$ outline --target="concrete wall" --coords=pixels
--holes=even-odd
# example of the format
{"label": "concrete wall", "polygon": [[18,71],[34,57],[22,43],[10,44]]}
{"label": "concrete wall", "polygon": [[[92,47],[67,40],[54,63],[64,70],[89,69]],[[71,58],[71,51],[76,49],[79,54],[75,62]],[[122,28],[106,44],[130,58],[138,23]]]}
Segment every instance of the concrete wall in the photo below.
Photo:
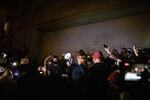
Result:
{"label": "concrete wall", "polygon": [[74,27],[64,29],[56,31],[50,32],[46,32],[48,33],[44,34],[42,46],[42,55],[46,55],[50,53],[51,52],[55,54],[70,51],[72,52],[77,51],[81,49],[88,50],[92,52],[95,50],[99,50],[103,51],[103,44],[107,44],[110,45],[111,48],[116,48],[120,49],[123,47],[131,47],[132,49],[133,44],[137,44],[137,46],[142,47],[150,47],[150,22],[150,14],[147,14],[143,15],[132,16],[128,17],[120,18],[113,20],[109,20],[101,22],[85,25]]}

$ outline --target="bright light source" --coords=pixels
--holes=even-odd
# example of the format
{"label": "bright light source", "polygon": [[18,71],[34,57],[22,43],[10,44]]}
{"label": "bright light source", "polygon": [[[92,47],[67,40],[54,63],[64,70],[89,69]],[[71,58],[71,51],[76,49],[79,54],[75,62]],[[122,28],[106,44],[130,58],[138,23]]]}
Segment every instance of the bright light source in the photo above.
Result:
{"label": "bright light source", "polygon": [[13,62],[12,66],[13,64],[13,66],[17,66],[17,62]]}
{"label": "bright light source", "polygon": [[40,70],[40,74],[43,74],[42,70],[41,72]]}
{"label": "bright light source", "polygon": [[14,73],[15,76],[19,76],[19,73],[17,72]]}
{"label": "bright light source", "polygon": [[7,54],[3,53],[3,57],[6,58]]}
{"label": "bright light source", "polygon": [[138,68],[135,68],[136,73],[138,70]]}
{"label": "bright light source", "polygon": [[127,72],[125,75],[125,80],[132,81],[136,81],[141,79],[141,76],[137,76],[137,73],[135,73]]}

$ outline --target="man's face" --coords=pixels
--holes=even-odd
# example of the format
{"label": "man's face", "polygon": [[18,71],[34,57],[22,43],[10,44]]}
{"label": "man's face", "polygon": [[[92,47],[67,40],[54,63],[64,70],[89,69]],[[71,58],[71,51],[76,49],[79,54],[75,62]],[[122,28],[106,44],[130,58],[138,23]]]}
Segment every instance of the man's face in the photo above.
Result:
{"label": "man's face", "polygon": [[78,56],[77,59],[77,63],[79,64],[83,64],[84,60],[82,56]]}
{"label": "man's face", "polygon": [[59,60],[57,58],[53,58],[53,62],[57,62]]}

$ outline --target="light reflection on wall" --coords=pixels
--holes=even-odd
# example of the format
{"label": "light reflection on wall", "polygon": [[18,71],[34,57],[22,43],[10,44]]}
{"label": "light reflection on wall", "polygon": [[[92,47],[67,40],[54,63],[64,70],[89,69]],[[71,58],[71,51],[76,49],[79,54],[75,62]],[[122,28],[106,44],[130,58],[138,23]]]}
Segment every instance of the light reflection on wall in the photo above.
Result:
{"label": "light reflection on wall", "polygon": [[132,45],[136,43],[138,47],[150,47],[149,41],[150,43],[150,27],[149,29],[150,23],[150,14],[144,14],[146,15],[131,16],[117,19],[113,20],[110,20],[102,22],[75,27],[73,27],[56,31],[50,32],[45,34],[43,38],[42,53],[41,55],[45,56],[49,54],[50,52],[58,54],[69,51],[73,52],[82,49],[86,50],[87,49],[92,52],[95,50],[99,50],[103,51],[103,44],[109,44],[112,48],[116,48],[120,49],[123,47],[132,47]]}

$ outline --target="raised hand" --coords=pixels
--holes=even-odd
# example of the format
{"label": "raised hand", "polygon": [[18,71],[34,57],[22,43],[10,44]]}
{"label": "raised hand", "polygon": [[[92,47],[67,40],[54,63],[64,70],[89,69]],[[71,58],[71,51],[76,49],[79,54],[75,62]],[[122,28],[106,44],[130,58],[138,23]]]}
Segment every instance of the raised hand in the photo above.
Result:
{"label": "raised hand", "polygon": [[140,56],[138,54],[138,48],[137,50],[136,45],[133,45],[133,50],[136,56]]}

